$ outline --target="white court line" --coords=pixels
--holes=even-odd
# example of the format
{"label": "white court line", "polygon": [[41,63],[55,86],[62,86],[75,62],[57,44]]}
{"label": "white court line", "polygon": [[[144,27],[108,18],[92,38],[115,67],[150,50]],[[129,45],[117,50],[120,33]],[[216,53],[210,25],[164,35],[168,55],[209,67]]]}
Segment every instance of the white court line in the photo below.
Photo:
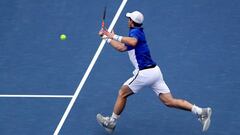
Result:
{"label": "white court line", "polygon": [[[106,42],[106,40],[102,40],[93,58],[80,83],[73,96],[73,97],[70,102],[67,108],[56,129],[55,130],[54,135],[58,135],[58,134],[60,131],[68,115],[71,110],[71,109],[77,98],[84,84],[90,73],[92,69],[95,64],[95,63],[101,52]],[[123,0],[119,8],[110,25],[108,29],[108,31],[112,31],[112,30],[118,19],[121,13],[127,2],[127,0]]]}
{"label": "white court line", "polygon": [[74,96],[72,95],[10,95],[6,94],[4,95],[0,95],[0,98],[71,98]]}

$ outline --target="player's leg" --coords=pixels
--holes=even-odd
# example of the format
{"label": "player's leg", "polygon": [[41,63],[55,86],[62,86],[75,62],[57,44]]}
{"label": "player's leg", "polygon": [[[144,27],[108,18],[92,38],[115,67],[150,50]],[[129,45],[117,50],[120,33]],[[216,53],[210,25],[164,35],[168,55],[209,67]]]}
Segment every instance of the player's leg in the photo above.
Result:
{"label": "player's leg", "polygon": [[171,93],[163,93],[159,94],[160,99],[166,106],[171,107],[178,108],[178,109],[190,111],[197,115],[202,125],[203,126],[202,131],[206,131],[209,128],[211,120],[210,121],[212,111],[211,108],[201,108],[195,105],[193,105],[189,102],[185,100],[181,99],[177,99],[173,97],[172,97]]}
{"label": "player's leg", "polygon": [[105,117],[100,114],[97,114],[97,120],[101,126],[102,126],[110,133],[112,133],[115,128],[117,119],[121,116],[120,115],[124,109],[127,101],[127,97],[133,94],[132,90],[126,85],[123,85],[119,91],[119,92],[114,108],[114,110],[111,117]]}
{"label": "player's leg", "polygon": [[[117,99],[115,103],[114,109],[113,113],[119,116],[121,114],[125,107],[127,101],[127,97],[135,93],[133,93],[133,91],[128,87],[130,86],[124,85],[119,91]],[[113,118],[115,119],[114,116]]]}
{"label": "player's leg", "polygon": [[[171,107],[178,108],[184,110],[191,111],[193,106],[192,104],[187,101],[186,100],[173,98],[171,93],[170,92],[168,93],[160,93],[159,95],[160,99],[166,106]],[[201,111],[201,110],[202,109],[198,110]]]}
{"label": "player's leg", "polygon": [[183,110],[190,111],[197,115],[199,118],[199,119],[203,126],[203,131],[206,131],[208,128],[210,124],[210,120],[212,111],[211,108],[201,108],[185,100],[181,99],[177,99],[172,96],[170,90],[163,79],[163,77],[160,68],[157,67],[155,71],[155,76],[157,76],[157,79],[153,81],[152,87],[154,91],[159,97],[160,99],[166,106],[171,107],[177,108]]}
{"label": "player's leg", "polygon": [[103,126],[107,131],[111,133],[115,128],[117,120],[120,116],[120,115],[124,109],[127,101],[128,96],[129,96],[135,93],[140,89],[141,89],[142,85],[139,81],[138,79],[142,78],[140,77],[138,77],[138,73],[135,73],[133,77],[129,78],[123,85],[120,89],[115,104],[112,115],[111,117],[105,117],[100,114],[97,114],[97,120],[101,126]]}
{"label": "player's leg", "polygon": [[117,120],[120,115],[124,109],[127,101],[127,98],[131,95],[138,92],[140,90],[146,85],[147,81],[143,81],[143,77],[141,71],[137,71],[139,72],[134,72],[134,76],[128,79],[123,85],[119,91],[117,99],[115,103],[115,104],[111,119]]}

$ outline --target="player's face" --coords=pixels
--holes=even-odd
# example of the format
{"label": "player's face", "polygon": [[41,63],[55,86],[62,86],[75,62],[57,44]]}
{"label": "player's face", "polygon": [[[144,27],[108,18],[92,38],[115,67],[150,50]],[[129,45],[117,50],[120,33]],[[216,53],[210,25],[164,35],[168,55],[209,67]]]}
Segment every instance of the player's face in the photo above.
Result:
{"label": "player's face", "polygon": [[129,17],[128,19],[128,26],[129,28],[133,27],[133,22]]}

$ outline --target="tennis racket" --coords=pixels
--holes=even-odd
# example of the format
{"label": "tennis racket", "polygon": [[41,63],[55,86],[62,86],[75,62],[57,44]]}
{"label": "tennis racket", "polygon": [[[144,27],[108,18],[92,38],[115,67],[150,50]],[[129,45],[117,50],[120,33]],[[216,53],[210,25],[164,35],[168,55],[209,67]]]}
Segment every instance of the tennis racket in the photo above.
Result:
{"label": "tennis racket", "polygon": [[107,9],[107,5],[106,7],[105,5],[102,18],[102,29],[104,29],[105,25],[105,21]]}

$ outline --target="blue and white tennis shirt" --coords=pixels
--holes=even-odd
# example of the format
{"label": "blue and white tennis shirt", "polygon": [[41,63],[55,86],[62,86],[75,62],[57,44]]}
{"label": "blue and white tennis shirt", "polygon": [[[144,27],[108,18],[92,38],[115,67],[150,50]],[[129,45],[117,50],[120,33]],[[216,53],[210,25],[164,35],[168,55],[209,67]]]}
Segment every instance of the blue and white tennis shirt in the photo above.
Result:
{"label": "blue and white tennis shirt", "polygon": [[148,46],[147,42],[145,38],[145,35],[143,31],[143,28],[139,27],[132,27],[134,28],[130,28],[129,33],[129,37],[133,37],[137,39],[138,41],[136,46],[134,47],[131,46],[127,44],[124,45],[127,46],[127,49],[129,56],[130,59],[135,68],[141,70],[146,69],[153,66],[156,66],[156,63],[152,60]]}

